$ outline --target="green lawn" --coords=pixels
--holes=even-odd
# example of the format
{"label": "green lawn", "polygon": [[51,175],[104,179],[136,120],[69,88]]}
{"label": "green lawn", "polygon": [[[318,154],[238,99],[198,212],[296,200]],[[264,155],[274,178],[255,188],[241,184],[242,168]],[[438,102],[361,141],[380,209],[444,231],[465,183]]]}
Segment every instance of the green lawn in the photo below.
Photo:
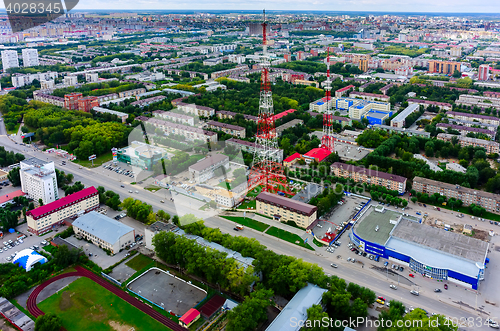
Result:
{"label": "green lawn", "polygon": [[7,134],[17,134],[18,131],[20,126],[20,122],[19,124],[18,122],[13,130],[8,130],[7,127],[6,125]]}
{"label": "green lawn", "polygon": [[262,186],[258,185],[260,186],[255,187],[252,191],[248,192],[247,196],[250,197],[255,197],[259,194],[260,194],[262,190]]}
{"label": "green lawn", "polygon": [[151,185],[147,187],[144,189],[154,193],[162,188],[158,187],[160,186]]}
{"label": "green lawn", "polygon": [[246,217],[246,218],[242,217],[226,216],[220,216],[222,217],[229,220],[258,231],[261,232],[265,231],[269,226],[268,224],[254,220],[250,218]]}
{"label": "green lawn", "polygon": [[256,208],[256,200],[252,200],[250,201],[246,200],[236,209],[251,209],[255,210]]}
{"label": "green lawn", "polygon": [[[109,152],[101,155],[97,157],[94,161],[94,167],[97,167],[107,162],[112,160],[113,158],[112,152],[111,151]],[[83,166],[86,167],[92,167],[92,162],[87,159],[85,160],[77,160],[73,161],[73,162]]]}
{"label": "green lawn", "polygon": [[46,313],[54,313],[60,317],[63,323],[64,328],[69,331],[92,330],[104,330],[108,331],[119,330],[129,330],[133,328],[136,330],[169,330],[168,328],[94,282],[87,278],[83,277],[76,280],[67,287],[43,301],[39,304],[39,308]]}
{"label": "green lawn", "polygon": [[307,243],[304,243],[302,238],[301,238],[297,235],[281,229],[274,227],[272,227],[266,231],[266,234],[270,235],[300,246],[311,250],[315,250]]}
{"label": "green lawn", "polygon": [[154,262],[152,259],[144,255],[140,254],[139,254],[127,262],[125,264],[129,267],[137,271],[141,270],[147,266],[152,262]]}
{"label": "green lawn", "polygon": [[43,249],[52,255],[53,255],[53,254],[57,249],[57,248],[51,245],[46,245],[48,246],[44,246]]}

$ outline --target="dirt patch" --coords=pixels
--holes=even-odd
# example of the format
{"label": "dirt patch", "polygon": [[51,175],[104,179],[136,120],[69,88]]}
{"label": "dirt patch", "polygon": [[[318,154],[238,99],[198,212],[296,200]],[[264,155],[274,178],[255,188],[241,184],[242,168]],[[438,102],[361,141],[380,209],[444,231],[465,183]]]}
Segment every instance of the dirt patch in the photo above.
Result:
{"label": "dirt patch", "polygon": [[115,321],[109,321],[109,324],[114,330],[119,331],[130,331],[135,330],[135,328],[131,326],[125,324],[121,324]]}
{"label": "dirt patch", "polygon": [[4,319],[4,318],[0,316],[0,330],[5,331],[18,331],[15,328],[11,327],[11,326],[8,321]]}
{"label": "dirt patch", "polygon": [[489,238],[489,233],[487,231],[481,230],[475,228],[473,238],[479,239],[484,241]]}
{"label": "dirt patch", "polygon": [[64,291],[61,296],[61,299],[59,303],[59,308],[63,311],[64,311],[72,307],[73,305],[73,303],[71,297],[74,293],[69,293],[69,291]]}
{"label": "dirt patch", "polygon": [[104,311],[103,307],[100,305],[94,305],[89,308],[89,315],[88,315],[92,320],[96,321],[100,321],[104,320],[107,316],[107,315]]}

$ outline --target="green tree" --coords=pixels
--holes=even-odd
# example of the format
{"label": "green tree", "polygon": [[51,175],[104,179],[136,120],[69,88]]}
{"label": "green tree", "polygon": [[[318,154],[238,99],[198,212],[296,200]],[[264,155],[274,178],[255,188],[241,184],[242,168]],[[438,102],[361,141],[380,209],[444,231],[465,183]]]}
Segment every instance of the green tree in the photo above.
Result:
{"label": "green tree", "polygon": [[329,318],[327,313],[323,311],[322,305],[314,305],[307,309],[307,313],[308,319],[305,324],[306,330],[315,331],[329,331],[328,323],[324,326],[323,321],[325,320],[329,323]]}
{"label": "green tree", "polygon": [[245,298],[243,302],[229,312],[228,318],[228,322],[226,326],[226,331],[248,331],[255,330],[259,323],[267,319],[266,309],[271,304],[270,299],[273,294],[272,290],[261,289],[256,291],[252,292],[250,296]]}
{"label": "green tree", "polygon": [[46,313],[48,314],[40,315],[35,321],[35,331],[59,331],[62,326],[62,322],[60,318],[56,315],[52,313]]}
{"label": "green tree", "polygon": [[21,184],[20,173],[20,169],[21,168],[17,167],[9,171],[8,176],[7,176],[9,180],[12,184],[14,186],[20,186]]}

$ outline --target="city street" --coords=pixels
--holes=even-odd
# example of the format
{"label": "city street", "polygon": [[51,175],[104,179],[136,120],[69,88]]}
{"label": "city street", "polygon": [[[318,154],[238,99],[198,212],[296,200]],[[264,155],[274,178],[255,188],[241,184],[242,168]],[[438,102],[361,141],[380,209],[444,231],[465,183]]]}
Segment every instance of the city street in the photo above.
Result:
{"label": "city street", "polygon": [[[320,249],[314,252],[247,228],[243,231],[238,232],[238,235],[256,239],[264,245],[279,254],[290,255],[318,265],[325,269],[327,273],[336,275],[347,280],[372,289],[389,300],[394,299],[401,301],[407,306],[422,307],[430,313],[438,313],[446,316],[460,318],[474,317],[491,318],[500,316],[500,311],[497,305],[485,304],[485,300],[491,300],[487,294],[491,290],[499,288],[498,281],[494,276],[493,270],[497,270],[498,263],[486,270],[486,279],[480,286],[479,294],[453,285],[447,292],[435,294],[432,289],[436,287],[436,282],[418,277],[413,280],[420,286],[420,296],[414,296],[409,293],[410,286],[401,285],[396,291],[389,288],[391,281],[387,280],[384,274],[369,267],[372,263],[382,268],[383,260],[377,263],[361,258],[365,265],[364,269],[359,263],[353,264],[347,261],[348,253],[331,254]],[[210,227],[217,227],[224,233],[236,234],[233,229],[234,223],[216,216],[208,217],[206,212],[197,209],[189,210],[193,205],[192,199],[185,196],[175,195],[176,205],[166,198],[164,203],[160,202],[166,194],[163,189],[153,193],[124,181],[120,182],[120,177],[103,174],[102,167],[91,169],[79,169],[79,165],[68,162],[66,166],[60,166],[61,157],[36,151],[30,148],[28,152],[24,152],[22,146],[16,145],[6,136],[0,136],[0,142],[6,149],[22,153],[28,158],[35,157],[45,160],[53,160],[58,168],[74,175],[74,181],[80,181],[87,186],[102,186],[119,194],[122,199],[130,196],[152,205],[155,211],[162,209],[173,215],[177,214],[176,207],[182,212],[190,212],[204,219],[206,225]],[[477,306],[485,306],[484,310],[487,314],[480,315],[464,305],[454,303],[462,301],[474,309],[477,299]],[[133,226],[142,233],[145,226],[133,220],[127,220],[127,224]],[[500,252],[492,250],[490,258],[493,264],[500,261]],[[342,249],[347,249],[348,237],[346,233],[342,237]],[[340,264],[336,270],[331,267],[330,263]],[[131,195],[128,190],[140,191]],[[481,329],[476,325],[468,330]],[[341,255],[343,259],[337,259],[336,255]],[[492,241],[496,244],[498,236]]]}

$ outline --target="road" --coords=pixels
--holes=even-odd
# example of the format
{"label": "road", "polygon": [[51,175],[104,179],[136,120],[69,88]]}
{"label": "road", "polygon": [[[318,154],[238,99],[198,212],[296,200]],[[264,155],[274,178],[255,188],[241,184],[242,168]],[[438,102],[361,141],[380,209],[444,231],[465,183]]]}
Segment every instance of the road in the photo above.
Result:
{"label": "road", "polygon": [[[334,254],[314,252],[247,228],[243,231],[238,232],[239,235],[257,239],[260,243],[277,253],[296,257],[312,263],[316,263],[330,274],[334,274],[346,280],[373,289],[377,295],[383,296],[389,300],[394,299],[403,302],[406,306],[421,307],[431,313],[438,313],[446,316],[460,318],[479,318],[500,317],[499,308],[488,304],[484,309],[490,316],[481,315],[468,308],[464,308],[451,302],[463,301],[472,307],[476,307],[475,298],[480,302],[484,302],[481,296],[461,288],[452,288],[444,293],[439,294],[433,293],[431,289],[435,283],[428,285],[422,284],[421,295],[417,297],[410,294],[408,289],[401,287],[396,291],[389,289],[390,281],[386,280],[385,275],[363,268],[359,265],[337,260]],[[61,166],[61,158],[54,155],[44,153],[13,143],[7,136],[0,136],[0,142],[6,149],[22,153],[27,157],[35,157],[46,160],[53,160],[58,168],[74,175],[74,181],[80,181],[87,186],[102,186],[119,194],[121,199],[131,196],[149,204],[153,206],[154,211],[161,209],[173,215],[191,212],[204,219],[206,225],[210,227],[217,227],[224,233],[236,234],[233,229],[234,223],[216,216],[210,216],[204,211],[190,209],[191,199],[178,195],[174,196],[175,204],[169,201],[169,196],[163,190],[153,193],[128,183],[131,179],[100,167],[93,169],[79,169],[79,165],[68,162],[66,166]],[[466,329],[473,330],[488,328],[485,326],[479,327],[475,325]],[[334,262],[338,263],[340,268],[334,269],[329,265]],[[489,286],[494,286],[492,282],[498,283],[493,278],[489,280]],[[134,193],[130,194],[128,190],[139,190],[138,194]],[[345,245],[348,240],[345,236],[343,240]],[[159,201],[165,199],[165,204]]]}

